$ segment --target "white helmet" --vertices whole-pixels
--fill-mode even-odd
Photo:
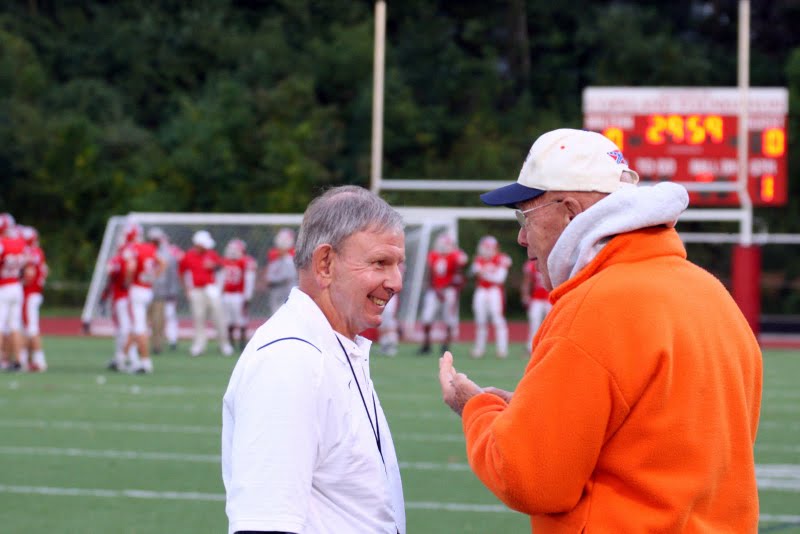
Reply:
[[[214,248],[216,243],[209,232],[205,230],[200,230],[195,232],[192,239],[192,243],[196,246],[198,246],[209,250]]]
[[[289,228],[281,228],[275,236],[273,242],[275,247],[281,250],[287,250],[291,249],[294,245],[295,239],[295,234],[293,230]]]
[[[9,213],[2,213],[0,216],[0,236],[11,230],[15,227],[15,220],[13,216]]]
[[[147,232],[147,237],[149,241],[159,242],[166,241],[168,238],[165,232],[159,227],[150,227]]]
[[[20,229],[20,234],[23,240],[30,246],[32,246],[38,243],[38,237],[39,239],[38,231],[34,227],[30,226],[22,226]]]
[[[479,240],[477,252],[479,256],[486,258],[492,258],[497,254],[498,250],[498,243],[495,237],[490,235],[486,235]]]
[[[238,238],[232,238],[226,245],[224,252],[224,256],[229,259],[239,259],[243,257],[246,249],[246,245],[244,241]]]
[[[439,253],[444,254],[450,253],[454,250],[456,246],[454,236],[449,232],[443,232],[437,236],[434,242],[434,250]]]
[[[142,226],[138,222],[129,220],[125,225],[123,232],[123,238],[125,243],[130,243],[134,242],[139,241],[143,233]]]

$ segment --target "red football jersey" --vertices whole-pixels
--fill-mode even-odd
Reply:
[[[532,299],[541,300],[549,300],[549,291],[544,286],[544,280],[542,275],[537,268],[537,264],[535,260],[528,260],[524,266],[524,276],[528,277],[530,284],[530,288],[529,292]]]
[[[131,279],[131,284],[146,287],[152,287],[157,270],[158,263],[157,256],[157,249],[154,244],[143,242],[136,242],[125,246],[122,252],[123,257],[129,266],[133,264],[133,275]]]
[[[179,270],[182,277],[187,272],[191,273],[191,278],[193,286],[197,288],[201,288],[214,283],[215,279],[215,271],[223,265],[222,258],[213,250],[206,250],[202,251],[196,248],[190,248],[183,256],[179,263]]]
[[[226,258],[223,260],[224,280],[223,291],[230,293],[245,293],[246,272],[253,272],[256,268],[255,259],[246,255],[237,259]]]
[[[454,279],[461,271],[469,259],[463,250],[458,249],[448,253],[440,253],[434,250],[429,252],[428,257],[428,265],[430,272],[430,286],[434,289],[439,290],[454,285]]]
[[[108,277],[109,277],[108,286],[112,301],[115,302],[120,299],[128,297],[129,290],[126,279],[125,272],[126,263],[121,253],[118,253],[110,259],[107,265]]]
[[[18,237],[5,237],[0,239],[0,285],[12,284],[20,282],[23,268],[26,262],[26,250],[27,246],[24,240]]]
[[[293,258],[295,255],[295,249],[293,248],[288,249],[288,252],[281,249],[274,248],[270,248],[267,253],[267,263],[275,260],[285,253],[287,253]]]
[[[508,255],[501,253],[497,253],[492,258],[487,258],[480,256],[476,256],[473,262],[473,269],[476,274],[476,284],[480,287],[493,287],[498,286],[502,287],[505,282],[508,270],[512,263],[511,259]]]
[[[34,293],[42,293],[48,273],[48,268],[43,250],[37,246],[29,246],[27,250],[27,262],[25,267],[27,283],[23,284],[24,294],[26,295]]]

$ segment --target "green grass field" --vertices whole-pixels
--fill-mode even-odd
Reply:
[[[112,349],[110,339],[51,337],[45,340],[51,370],[39,375],[0,373],[0,531],[11,533],[222,533],[227,529],[219,461],[222,396],[235,360],[212,355],[190,360],[187,345],[155,359],[156,371],[151,377],[112,374],[103,369]],[[441,403],[437,377],[437,359],[413,356],[414,346],[404,346],[396,359],[373,356],[372,373],[392,428],[402,467],[409,533],[529,533],[528,519],[503,507],[468,470],[459,419]],[[760,532],[800,533],[800,352],[766,351],[765,356],[765,389],[757,455],[762,515]],[[462,344],[454,349],[458,366],[479,383],[512,389],[526,364],[522,358],[472,360],[466,357],[468,347]],[[515,346],[511,354],[522,354],[521,346]]]

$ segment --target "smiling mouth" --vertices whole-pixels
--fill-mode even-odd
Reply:
[[[388,301],[389,300],[380,299],[376,297],[369,297],[370,300],[375,304],[380,307],[382,307],[386,305]]]

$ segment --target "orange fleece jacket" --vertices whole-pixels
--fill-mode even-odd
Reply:
[[[536,336],[532,358],[509,404],[491,394],[478,394],[467,403],[462,415],[469,462],[479,479],[509,507],[530,515],[534,533],[757,532],[758,500],[753,452],[761,402],[762,368],[760,348],[743,315],[722,284],[710,274],[686,260],[686,252],[675,230],[654,227],[615,236],[585,268],[550,293],[554,306]]]

